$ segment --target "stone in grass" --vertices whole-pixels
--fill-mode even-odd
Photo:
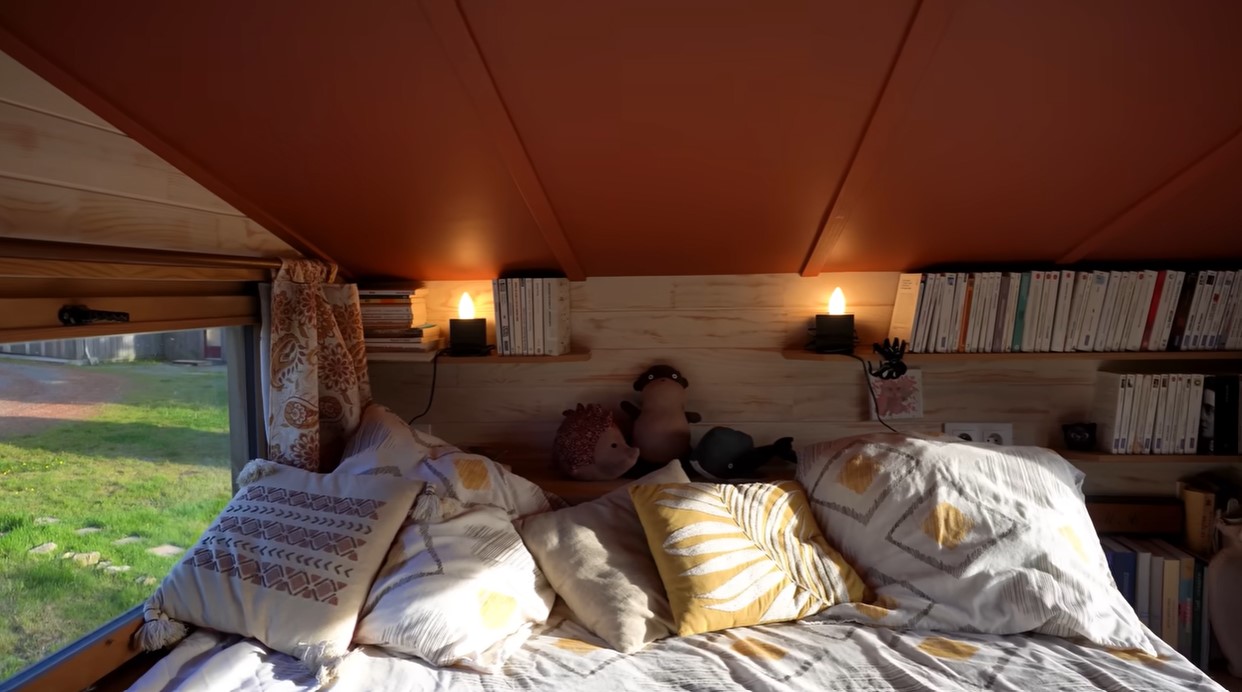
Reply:
[[[85,553],[78,553],[73,556],[72,560],[77,564],[84,567],[95,565],[100,562],[101,556],[99,552],[89,552]]]
[[[132,567],[128,565],[109,565],[104,568],[106,572],[113,573],[121,573],[129,571]]]
[[[113,564],[108,560],[101,560],[94,566],[98,569],[103,569]]]
[[[145,552],[162,557],[175,557],[184,552],[184,549],[171,544],[163,544],[149,549]]]
[[[52,542],[48,542],[35,547],[29,550],[29,554],[51,554],[58,546]]]
[[[135,583],[142,586],[154,586],[158,584],[158,580],[154,577],[150,576],[143,576],[135,579]]]
[[[69,559],[74,557],[76,553],[72,551],[68,551],[61,555],[61,559]]]
[[[116,540],[111,543],[118,546],[122,545],[126,545],[139,542],[143,540],[140,536],[130,536],[124,537]]]
[[[83,527],[75,530],[75,534],[80,535],[87,535],[95,533],[102,531],[102,529],[98,527]]]
[[[59,523],[60,519],[53,517],[36,517],[33,523],[36,525],[47,525]]]

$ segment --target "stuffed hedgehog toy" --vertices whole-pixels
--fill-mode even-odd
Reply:
[[[621,476],[636,464],[640,450],[628,445],[609,411],[596,404],[583,405],[578,403],[576,409],[563,411],[564,418],[558,428],[553,447],[553,460],[558,469],[566,476],[575,480],[611,480]]]

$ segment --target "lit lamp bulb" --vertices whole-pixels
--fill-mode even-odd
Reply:
[[[487,343],[486,318],[475,318],[475,306],[469,294],[464,292],[458,303],[459,318],[450,320],[450,354],[454,356],[485,356],[490,351]]]
[[[845,314],[846,304],[844,295],[840,287],[836,287],[829,298],[827,311],[829,315],[839,316]]]
[[[815,316],[815,334],[810,346],[812,350],[821,353],[852,353],[854,349],[854,315],[845,313],[846,307],[845,297],[840,287],[836,287],[832,293],[827,305],[828,314],[819,314]]]

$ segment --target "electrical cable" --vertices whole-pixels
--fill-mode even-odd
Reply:
[[[877,375],[871,371],[870,364],[864,359],[852,353],[843,353],[839,355],[843,355],[853,358],[859,361],[862,366],[864,375],[877,420],[882,425],[892,432],[901,434],[900,432],[888,423],[882,416],[879,411],[878,400],[872,381],[872,377]],[[882,377],[882,379],[896,379],[891,377]],[[883,364],[880,369],[883,370]]]
[[[432,359],[432,375],[428,399],[425,407],[422,412],[416,415],[407,421],[407,425],[411,425],[416,421],[424,416],[431,410],[434,400],[436,390],[436,386],[438,367],[438,359],[447,350],[438,350]]]

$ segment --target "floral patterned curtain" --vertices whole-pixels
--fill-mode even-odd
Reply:
[[[284,260],[272,284],[269,323],[267,422],[268,456],[273,461],[313,471],[328,472],[336,466],[347,439],[360,422],[363,410],[371,399],[357,290],[356,285],[330,284],[336,268],[316,260]]]

